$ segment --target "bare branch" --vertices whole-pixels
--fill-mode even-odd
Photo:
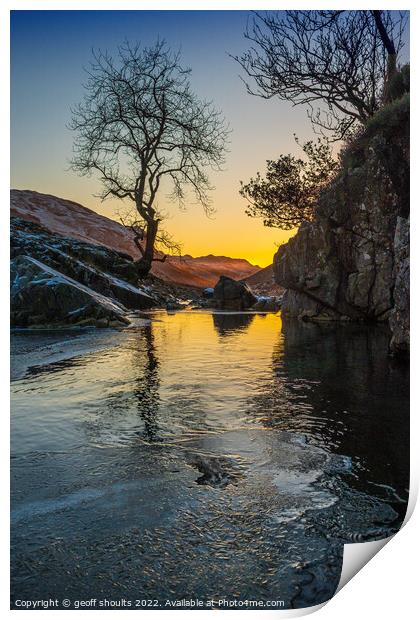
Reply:
[[[191,188],[197,200],[208,214],[212,211],[209,193],[212,187],[205,169],[220,170],[223,163],[229,131],[221,114],[210,102],[200,100],[192,91],[189,79],[190,71],[181,66],[179,53],[172,52],[164,41],[157,40],[156,45],[142,49],[139,44],[131,45],[127,42],[120,46],[115,59],[108,52],[95,51],[87,73],[84,99],[72,111],[72,119],[69,126],[76,134],[71,165],[76,172],[82,175],[98,174],[103,186],[101,197],[104,200],[111,196],[123,200],[127,198],[133,202],[145,232],[144,238],[133,228],[134,240],[142,256],[144,272],[149,268],[154,257],[155,242],[159,242],[159,217],[154,206],[163,178],[167,179],[171,186],[170,197],[182,206],[185,202],[187,188]],[[169,243],[168,238],[164,236],[160,243]]]
[[[407,12],[387,11],[336,11],[291,11],[256,13],[246,28],[245,36],[250,42],[250,48],[243,55],[234,57],[245,71],[250,81],[245,82],[248,93],[266,98],[276,97],[309,108],[311,121],[322,130],[333,133],[336,139],[342,138],[355,123],[364,124],[380,107],[387,75],[389,76],[389,59],[396,63],[396,56],[403,44],[403,33],[407,18]],[[323,107],[324,112],[319,112],[318,107]]]

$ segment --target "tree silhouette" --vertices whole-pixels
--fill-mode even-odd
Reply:
[[[207,213],[212,212],[208,193],[212,188],[205,168],[220,169],[224,157],[227,132],[226,124],[220,112],[209,101],[202,101],[192,92],[189,79],[190,71],[181,67],[179,53],[173,53],[163,40],[153,46],[142,49],[139,44],[132,46],[127,42],[119,48],[115,59],[107,52],[93,53],[93,59],[87,71],[88,76],[83,101],[72,110],[70,129],[75,131],[74,153],[71,164],[74,171],[82,175],[98,173],[103,185],[102,200],[110,196],[131,200],[144,227],[145,237],[144,244],[137,244],[142,255],[138,263],[139,278],[148,274],[153,260],[163,260],[155,255],[155,247],[162,216],[156,206],[155,200],[163,180],[167,180],[170,198],[184,205],[187,187],[192,188],[196,198]]]
[[[267,170],[265,178],[258,172],[256,178],[252,178],[247,184],[241,183],[240,193],[249,203],[246,213],[251,217],[262,217],[265,226],[289,230],[297,227],[305,220],[312,220],[320,192],[331,180],[339,164],[333,157],[330,146],[326,140],[320,138],[316,141],[309,141],[302,145],[307,160],[295,157],[289,154],[280,156],[277,161],[267,160]]]
[[[290,11],[257,13],[248,25],[245,36],[253,46],[242,55],[235,57],[252,81],[246,83],[248,92],[265,98],[278,97],[297,105],[302,104],[307,106],[309,116],[314,126],[338,140],[344,138],[359,124],[364,124],[379,108],[383,100],[385,82],[392,76],[396,69],[397,55],[403,44],[402,36],[407,20],[407,12],[399,13],[395,11]]]

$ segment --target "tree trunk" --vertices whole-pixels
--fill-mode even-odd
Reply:
[[[378,31],[385,49],[388,55],[387,62],[387,72],[385,78],[384,92],[383,97],[385,102],[389,102],[389,85],[391,80],[397,71],[397,54],[394,43],[388,34],[382,20],[381,11],[375,10],[373,13],[376,25]]]
[[[138,273],[140,278],[143,278],[147,276],[151,269],[154,255],[154,250],[156,238],[158,230],[158,222],[152,219],[147,222],[146,231],[146,242],[144,252],[142,257],[137,262]]]

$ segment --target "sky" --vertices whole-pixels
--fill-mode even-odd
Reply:
[[[216,213],[210,220],[200,206],[191,201],[183,212],[163,194],[158,196],[158,206],[170,215],[165,227],[182,245],[182,252],[197,256],[211,254],[245,258],[261,267],[270,264],[277,245],[285,242],[294,232],[265,228],[260,219],[249,218],[245,213],[246,201],[238,193],[240,180],[247,181],[259,171],[264,172],[267,159],[275,159],[282,153],[298,153],[293,132],[303,141],[314,136],[304,108],[277,100],[265,100],[248,94],[240,78],[241,68],[228,54],[237,55],[249,47],[243,35],[250,13],[246,11],[12,11],[11,23],[11,187],[19,189],[31,189],[76,201],[106,216],[117,219],[122,206],[121,201],[112,198],[102,203],[96,196],[102,186],[97,178],[79,177],[69,169],[73,136],[66,126],[70,119],[70,108],[81,100],[83,93],[84,69],[90,61],[92,48],[113,51],[126,39],[146,45],[153,44],[158,37],[165,39],[171,48],[180,49],[183,64],[191,68],[191,85],[199,97],[212,100],[217,108],[221,109],[231,129],[229,151],[223,171],[210,174],[213,187],[212,198]]]

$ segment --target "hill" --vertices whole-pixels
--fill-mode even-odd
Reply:
[[[136,259],[141,255],[133,240],[133,233],[118,222],[97,213],[73,201],[29,190],[11,190],[11,215],[40,225],[50,231],[85,242],[104,246],[110,249],[129,254]],[[222,274],[238,280],[243,279],[259,271],[259,267],[250,263],[245,259],[211,255],[194,258],[188,255],[179,257],[169,256],[164,263],[157,262],[153,265],[152,274],[171,284],[200,287],[212,287]]]
[[[245,278],[246,283],[248,284],[255,293],[262,295],[273,295],[277,296],[282,294],[284,290],[282,287],[275,282],[274,277],[273,265],[265,267]]]

